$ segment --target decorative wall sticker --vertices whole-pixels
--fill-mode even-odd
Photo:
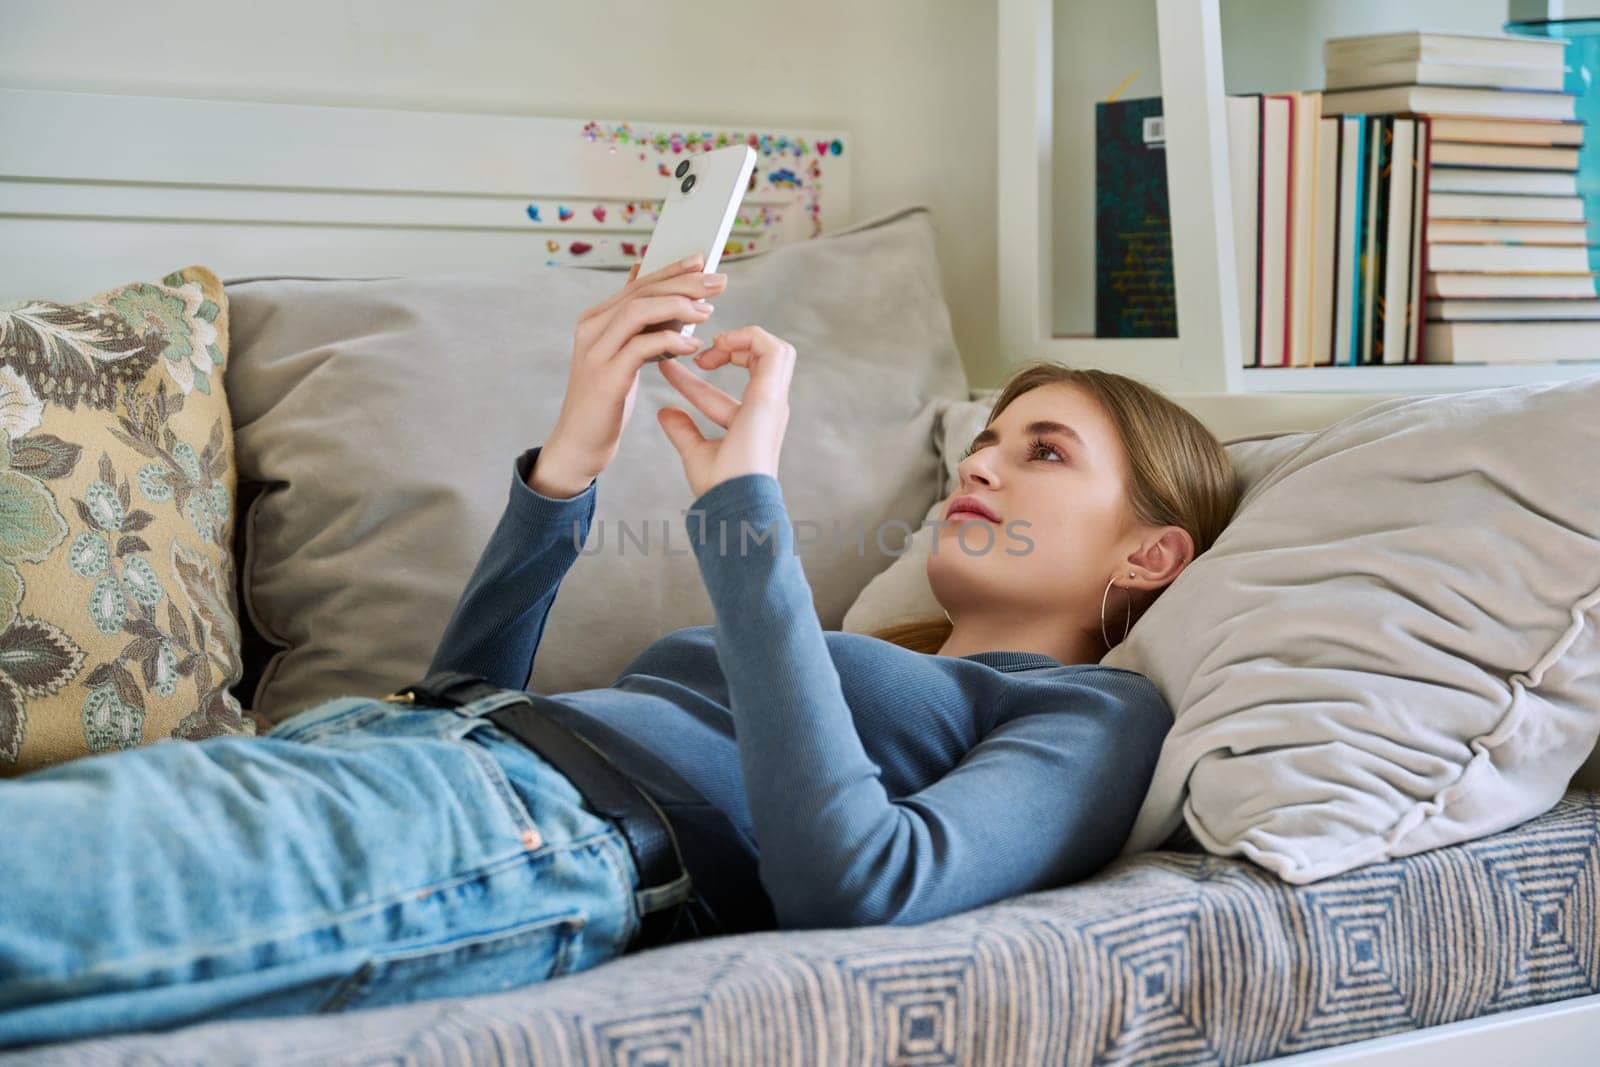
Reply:
[[[792,136],[770,132],[637,130],[628,123],[608,124],[591,121],[582,123],[581,134],[591,144],[604,144],[612,157],[626,146],[631,155],[602,165],[602,172],[621,176],[636,164],[652,177],[672,179],[679,157],[742,143],[750,146],[759,154],[747,190],[764,195],[769,202],[753,202],[759,197],[748,197],[736,215],[732,234],[724,247],[724,255],[735,256],[754,252],[759,246],[754,234],[764,237],[759,247],[766,248],[821,233],[820,198],[826,169],[821,162],[844,152],[840,139]],[[582,256],[586,266],[625,265],[645,255],[649,245],[637,241],[658,223],[665,197],[634,200],[601,197],[587,202],[524,201],[528,222],[547,229],[546,247],[555,266]],[[569,230],[599,234],[621,230],[616,242],[602,237],[554,239],[547,234],[557,224],[566,224]],[[802,220],[810,218],[809,235]],[[581,212],[587,218],[572,225]]]
[[[604,228],[626,228],[638,218],[640,222],[647,218],[652,227],[659,219],[661,202],[641,201],[613,201],[595,202],[588,212]],[[536,201],[528,204],[526,212],[532,222],[546,223],[545,211],[552,205],[542,205]],[[556,207],[556,216],[560,221],[565,222],[575,218],[578,212],[573,208],[563,204]],[[742,214],[737,218],[737,225],[747,225],[747,215]],[[771,211],[766,205],[761,205],[761,213]]]
[[[658,155],[711,150],[742,142],[750,145],[763,157],[792,157],[797,161],[812,156],[812,165],[804,170],[810,180],[809,186],[791,170],[793,185],[778,183],[783,188],[803,188],[812,225],[811,236],[821,233],[820,202],[822,170],[816,165],[814,157],[826,155],[836,157],[843,154],[843,143],[838,139],[809,141],[780,134],[703,131],[639,133],[628,123],[605,126],[592,120],[582,126],[582,135],[592,143],[606,143],[613,154],[619,145],[640,145],[653,148]],[[658,165],[658,173],[670,177],[671,171],[663,160]]]
[[[743,227],[752,228],[759,226],[763,228],[769,228],[776,222],[781,221],[781,213],[774,211],[769,204],[755,205],[753,209],[750,205],[744,205],[741,210],[736,216],[736,224]]]

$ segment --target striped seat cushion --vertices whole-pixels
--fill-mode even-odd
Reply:
[[[160,1036],[130,1036],[52,1046],[59,1062],[131,1061],[140,1053],[164,1061],[229,1062],[239,1058],[467,1065],[493,1062],[819,1064],[871,1062],[1241,1063],[1600,992],[1600,792],[1571,791],[1545,815],[1495,835],[1296,887],[1245,861],[1170,849],[1124,858],[1083,883],[1027,895],[919,926],[745,934],[652,949],[538,986],[511,992],[331,1016],[202,1025]]]

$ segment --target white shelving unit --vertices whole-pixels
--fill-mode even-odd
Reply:
[[[1222,46],[1218,0],[1156,0],[1179,338],[1167,339],[1117,339],[1054,335],[1052,305],[1054,260],[1052,238],[1054,0],[998,0],[998,134],[999,311],[1002,354],[1008,362],[1042,358],[1117,371],[1179,394],[1278,394],[1340,395],[1367,400],[1568,379],[1600,373],[1600,362],[1497,365],[1433,364],[1349,367],[1243,368],[1229,178]]]

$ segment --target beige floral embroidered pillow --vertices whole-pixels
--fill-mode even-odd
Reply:
[[[227,347],[227,299],[214,273],[192,266],[153,283],[133,283],[70,306],[41,300],[0,305],[0,775],[12,776],[72,758],[172,739],[256,732],[228,688],[242,674],[231,546],[235,476],[231,419],[222,383]]]

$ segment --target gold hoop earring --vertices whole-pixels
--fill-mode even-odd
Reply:
[[[1111,587],[1115,580],[1114,574],[1109,581],[1103,594],[1100,615],[1100,622],[1102,638],[1108,649],[1113,647],[1106,632],[1105,621],[1105,613],[1106,601]],[[1128,590],[1128,605],[1124,633],[1122,640],[1126,640],[1131,626],[1132,591]],[[1129,572],[1128,577],[1132,578],[1136,577],[1135,572]]]

